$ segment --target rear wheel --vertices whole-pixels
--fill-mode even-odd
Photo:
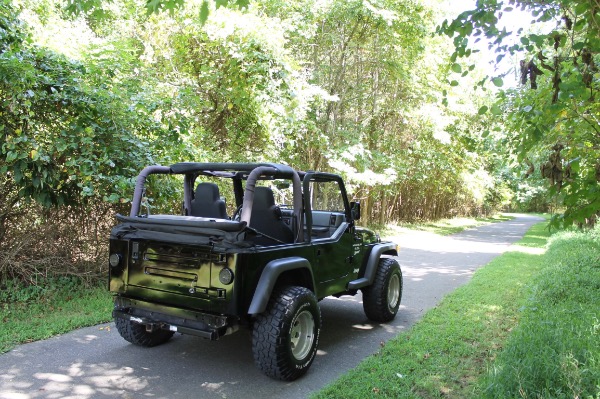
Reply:
[[[373,321],[382,322],[387,322],[393,320],[396,315],[401,301],[403,284],[402,274],[399,265],[394,259],[381,257],[373,284],[362,289],[363,297],[363,306],[366,316]]]
[[[115,318],[115,324],[120,335],[129,342],[139,346],[150,347],[156,346],[164,343],[170,339],[173,336],[174,332],[160,329],[150,332],[146,330],[146,326],[132,321],[121,318]]]
[[[316,297],[311,291],[303,287],[285,287],[273,295],[269,303],[266,311],[258,316],[254,324],[253,335],[253,354],[256,365],[268,376],[288,381],[294,380],[305,374],[312,363],[316,354],[321,324],[321,317]]]

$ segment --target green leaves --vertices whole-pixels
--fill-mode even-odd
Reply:
[[[497,87],[502,87],[504,83],[502,78],[498,77],[494,77],[493,79],[492,77],[492,83]]]
[[[498,103],[494,103],[491,108],[491,111],[492,115],[497,116],[502,115],[502,109]]]
[[[107,80],[101,85],[88,86],[96,77],[95,73],[88,75],[79,65],[51,51],[29,46],[24,39],[18,46],[18,56],[10,62],[0,62],[0,110],[0,124],[3,134],[0,138],[0,170],[3,175],[13,180],[17,187],[16,196],[26,201],[33,200],[45,206],[86,203],[86,197],[94,196],[114,190],[114,183],[120,179],[127,180],[126,175],[150,162],[146,147],[136,145],[139,141],[130,130],[140,122],[134,114],[128,113],[126,105],[130,99],[114,94],[124,91],[120,88],[107,86]],[[8,60],[11,54],[3,53],[3,60]],[[121,191],[118,196],[126,196],[127,192]],[[124,188],[128,191],[129,183]]]
[[[199,20],[201,24],[205,24],[208,18],[209,12],[209,7],[208,0],[204,0],[201,5],[200,11],[199,14]]]
[[[600,26],[596,23],[590,2],[586,0],[559,0],[543,3],[531,3],[521,8],[530,12],[540,26],[540,30],[535,27],[530,32],[545,32],[522,34],[523,29],[511,33],[500,30],[498,26],[498,18],[512,18],[515,10],[504,7],[503,2],[478,2],[475,9],[462,13],[451,22],[445,21],[437,30],[453,38],[455,51],[451,58],[453,72],[459,72],[457,58],[468,56],[468,42],[470,38],[484,35],[493,40],[496,63],[506,55],[516,55],[521,63],[520,81],[528,87],[498,91],[498,99],[490,109],[486,106],[479,108],[478,115],[490,113],[494,116],[506,115],[505,124],[508,148],[522,160],[538,156],[559,144],[566,146],[562,153],[565,171],[549,177],[545,181],[553,187],[548,193],[547,202],[553,196],[565,206],[566,211],[562,220],[566,224],[586,218],[600,211],[597,195],[600,172],[595,173],[600,145],[600,130],[595,122],[600,114],[600,82],[592,77],[591,69],[596,71],[598,59],[589,55],[600,51]],[[563,178],[567,175],[566,166],[572,159],[580,159],[578,173],[571,166],[569,178]],[[491,77],[492,84],[498,88],[505,88],[502,77]],[[513,36],[514,45],[505,44],[505,38]],[[556,23],[543,24],[552,21]]]
[[[185,0],[146,0],[146,6],[147,14],[149,15],[153,13],[157,13],[163,11],[169,11],[170,14],[173,14],[177,10],[182,8]]]
[[[460,73],[462,72],[462,68],[460,64],[456,63],[455,63],[451,65],[451,70],[456,73]]]

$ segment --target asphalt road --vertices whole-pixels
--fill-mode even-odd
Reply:
[[[357,365],[362,359],[378,351],[380,345],[411,326],[429,309],[435,306],[444,295],[468,281],[475,270],[506,250],[514,242],[521,238],[531,225],[542,219],[518,214],[513,220],[468,230],[449,237],[441,237],[422,232],[402,234],[395,239],[402,246],[399,260],[404,274],[404,291],[400,311],[392,324],[371,323],[363,313],[360,294],[354,297],[327,298],[321,302],[323,324],[317,357],[307,375],[293,383],[273,380],[261,374],[253,364],[250,332],[243,330],[214,342],[190,336],[177,335],[165,345],[153,348],[142,348],[129,344],[120,337],[112,323],[81,329],[55,338],[23,345],[0,356],[0,399],[57,398],[262,398],[305,398]]]

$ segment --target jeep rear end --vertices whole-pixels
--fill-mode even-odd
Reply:
[[[195,335],[214,340],[221,336],[235,331],[238,321],[236,317],[227,315],[237,315],[238,311],[234,302],[236,285],[234,280],[237,255],[215,250],[213,246],[189,246],[152,241],[138,240],[126,240],[113,238],[110,242],[110,291],[116,293],[113,316],[128,319],[147,325],[150,330],[160,328]]]

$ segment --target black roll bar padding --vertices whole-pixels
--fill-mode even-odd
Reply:
[[[305,218],[306,216],[307,237],[309,243],[312,239],[311,237],[312,235],[312,199],[310,195],[310,180],[314,172],[307,172],[304,177],[303,182],[303,192],[305,196],[304,200]]]
[[[303,208],[302,187],[300,178],[297,172],[295,170],[292,177],[293,185],[293,198],[294,216],[292,223],[292,227],[297,231],[294,231],[295,242],[304,242],[304,229],[303,214],[304,216]]]
[[[261,166],[254,169],[248,176],[244,193],[243,202],[243,206],[240,218],[240,221],[246,222],[249,227],[250,223],[256,183],[258,179],[261,175],[273,175],[278,171],[274,168],[270,167]]]
[[[246,222],[251,228],[250,223],[256,183],[258,179],[261,175],[274,175],[279,172],[276,168],[267,166],[259,166],[251,171],[247,178],[243,201],[243,207],[239,221]],[[295,242],[304,242],[303,226],[302,193],[301,181],[297,172],[292,169],[293,195],[294,220],[293,227],[294,238]]]
[[[145,187],[146,178],[151,174],[168,174],[173,173],[169,167],[157,165],[148,166],[143,169],[138,176],[136,182],[132,204],[130,213],[130,217],[136,217],[139,213],[140,210],[142,197]]]
[[[194,191],[193,185],[195,180],[194,175],[190,174],[186,174],[184,178],[184,216],[188,216],[191,215],[191,208],[192,194]]]

